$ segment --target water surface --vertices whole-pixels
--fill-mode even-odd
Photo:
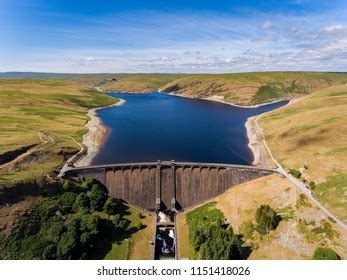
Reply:
[[[112,96],[126,100],[125,105],[99,110],[98,115],[106,126],[110,128],[110,134],[99,153],[93,160],[93,164],[101,164],[168,160],[217,163],[251,164],[253,160],[253,155],[248,146],[248,139],[246,134],[245,123],[247,118],[284,106],[289,101],[283,101],[254,108],[241,108],[211,101],[184,98],[162,94],[156,92],[147,94],[109,94]]]

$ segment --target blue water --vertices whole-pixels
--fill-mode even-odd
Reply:
[[[245,125],[247,118],[285,105],[289,101],[283,101],[255,108],[240,108],[216,102],[184,98],[157,93],[141,94],[118,94],[109,95],[127,100],[124,105],[105,109],[98,111],[98,115],[110,130],[110,134],[100,151],[94,159],[93,164],[100,164],[166,160],[220,163],[251,164],[253,160],[253,155],[249,148]]]

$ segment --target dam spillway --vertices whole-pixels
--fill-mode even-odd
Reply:
[[[71,168],[64,172],[64,177],[76,176],[79,177],[91,177],[95,179],[107,188],[110,196],[120,199],[127,203],[149,211],[155,211],[167,209],[178,211],[200,204],[221,194],[231,187],[257,178],[271,174],[276,171],[271,169],[267,169],[250,166],[227,164],[203,163],[164,161],[158,161],[156,162],[97,165],[85,167]]]

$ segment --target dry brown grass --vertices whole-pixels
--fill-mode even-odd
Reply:
[[[327,246],[332,248],[344,259],[347,255],[347,245],[345,240],[347,232],[342,229],[327,219],[320,211],[305,200],[291,183],[279,175],[270,175],[231,188],[216,199],[217,203],[216,207],[220,209],[224,214],[228,221],[236,232],[243,233],[244,228],[247,223],[251,222],[255,223],[255,213],[257,208],[262,204],[268,204],[278,212],[283,218],[279,226],[275,231],[271,231],[269,235],[262,236],[255,232],[251,240],[246,241],[254,246],[250,259],[306,259],[312,256],[314,250],[319,246]],[[333,229],[317,234],[312,233],[312,228],[318,228],[327,222]],[[300,227],[300,219],[312,223],[312,225]],[[340,236],[329,237],[325,236],[326,232],[329,233],[337,232]]]

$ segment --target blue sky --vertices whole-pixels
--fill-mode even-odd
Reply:
[[[223,1],[219,0],[207,1],[186,1],[92,0],[0,0],[0,71],[76,72],[81,73],[106,72],[162,72],[209,73],[290,70],[347,71],[347,1],[343,0],[330,1],[312,0]]]

